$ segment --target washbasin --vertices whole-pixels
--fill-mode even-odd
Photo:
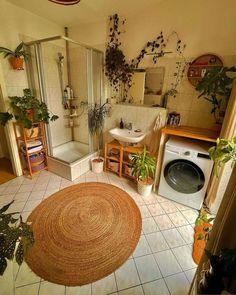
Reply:
[[[119,141],[130,143],[137,143],[141,141],[145,138],[145,133],[138,129],[129,130],[127,129],[114,128],[110,130],[109,131],[109,132],[111,136]]]

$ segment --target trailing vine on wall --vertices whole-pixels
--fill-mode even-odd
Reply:
[[[153,55],[152,60],[153,64],[156,64],[159,58],[163,57],[166,54],[172,52],[165,51],[168,43],[171,38],[174,37],[176,38],[176,47],[175,52],[181,57],[182,61],[176,63],[176,69],[174,73],[174,80],[171,84],[171,88],[164,95],[171,95],[175,96],[177,92],[177,88],[180,82],[183,77],[187,64],[188,64],[185,59],[183,53],[186,46],[179,37],[177,33],[173,31],[166,39],[162,31],[159,34],[155,39],[147,42],[138,55],[138,56],[132,59],[130,63],[126,60],[125,56],[121,48],[121,43],[119,39],[120,35],[124,32],[123,28],[126,20],[121,20],[117,14],[110,16],[109,29],[109,36],[105,56],[105,74],[107,77],[110,84],[114,89],[118,93],[123,84],[124,90],[124,98],[126,98],[129,89],[132,85],[132,78],[135,71],[146,55]]]

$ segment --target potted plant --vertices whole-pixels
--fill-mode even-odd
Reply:
[[[131,157],[132,163],[132,174],[136,177],[138,185],[138,192],[143,196],[147,196],[151,193],[153,184],[154,182],[154,178],[156,166],[156,158],[151,156],[145,146],[144,149],[142,153],[133,154]]]
[[[9,97],[10,102],[10,106],[12,110],[13,114],[8,112],[0,113],[0,124],[5,125],[10,119],[15,118],[19,122],[21,122],[26,129],[31,129],[28,133],[32,136],[37,136],[37,133],[32,130],[32,126],[33,122],[43,122],[48,124],[49,120],[54,122],[59,117],[53,114],[52,117],[50,114],[46,104],[33,96],[30,89],[24,89],[23,91],[24,95],[21,97],[15,96]]]
[[[233,168],[236,162],[236,136],[234,136],[231,140],[221,139],[217,138],[216,146],[210,147],[209,152],[210,156],[215,163],[214,170],[215,173],[218,177],[219,171],[219,169],[226,163],[231,160],[232,162],[231,166]]]
[[[19,70],[23,70],[23,62],[25,57],[26,59],[27,54],[24,50],[23,48],[24,44],[22,41],[15,49],[16,50],[12,50],[4,47],[0,47],[0,54],[3,54],[4,56],[4,58],[9,57],[10,64],[12,65],[13,69]]]
[[[108,111],[107,104],[107,102],[101,105],[99,104],[95,104],[89,107],[88,112],[88,124],[89,130],[91,135],[96,137],[97,143],[97,149],[98,155],[99,156],[94,159],[92,159],[92,171],[96,173],[101,173],[103,170],[104,161],[102,157],[100,155],[100,145],[101,139],[103,132],[104,122],[106,115]]]
[[[18,265],[21,265],[23,261],[28,249],[33,245],[34,241],[34,237],[30,225],[22,221],[22,217],[16,218],[15,216],[19,212],[10,213],[6,213],[6,212],[10,206],[14,201],[13,201],[8,204],[4,206],[0,209],[0,275],[2,276],[6,269],[8,264],[8,260],[11,260],[15,259]]]
[[[200,92],[198,98],[202,97],[206,100],[212,104],[211,114],[213,114],[215,118],[216,124],[221,125],[223,120],[224,115],[232,89],[232,85],[234,78],[229,75],[236,72],[236,67],[212,67],[214,68],[208,69],[206,73],[202,79],[196,87],[196,90]]]

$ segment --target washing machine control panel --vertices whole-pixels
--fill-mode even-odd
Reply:
[[[180,156],[184,158],[196,158],[197,156],[197,152],[190,150],[184,150],[180,151]]]

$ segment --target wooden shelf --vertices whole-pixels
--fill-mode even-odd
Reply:
[[[17,137],[17,139],[23,141],[28,141],[26,142],[30,141],[34,141],[40,139],[42,139],[43,136],[39,136],[32,138],[26,138],[25,140],[23,136],[19,136],[21,137]]]
[[[122,173],[122,176],[135,180],[136,178],[133,176],[129,175],[125,173]]]
[[[167,126],[162,129],[162,133],[169,135],[181,136],[184,137],[196,139],[211,142],[216,142],[216,141],[220,134],[220,132],[208,129],[192,127],[184,126]]]
[[[113,172],[117,174],[121,177],[123,176],[131,179],[135,180],[135,178],[123,172],[123,165],[127,165],[131,166],[133,164],[132,163],[127,161],[127,158],[126,156],[124,161],[124,153],[131,154],[137,153],[143,151],[143,147],[138,147],[132,146],[124,147],[116,140],[111,141],[113,142],[107,143],[105,145],[105,163],[104,167],[105,171],[109,171]],[[118,172],[117,172],[113,170],[108,167],[108,161],[111,160],[117,163],[119,163],[119,168]],[[119,152],[118,156],[109,156],[109,152],[111,149],[115,149]]]
[[[45,124],[42,122],[35,122],[33,123],[33,127],[38,127],[40,136],[35,137],[31,138],[26,137],[26,129],[22,124],[15,122],[14,125],[14,129],[16,140],[17,140],[18,152],[20,156],[21,163],[22,169],[24,173],[28,173],[31,177],[35,174],[43,170],[47,170],[48,169],[47,158],[47,144],[45,130]],[[27,142],[31,142],[36,140],[40,140],[42,147],[41,149],[33,152],[30,152],[28,148],[27,147]],[[33,165],[35,164],[32,160],[31,156],[39,154],[40,153],[42,153],[42,158],[38,165]],[[36,167],[42,164],[43,162],[45,166],[37,171],[32,171],[33,167]],[[25,150],[24,152],[22,149],[22,145],[24,146]]]
[[[116,162],[120,162],[120,159],[118,157],[112,156],[107,156],[107,160],[108,159],[112,160]]]

